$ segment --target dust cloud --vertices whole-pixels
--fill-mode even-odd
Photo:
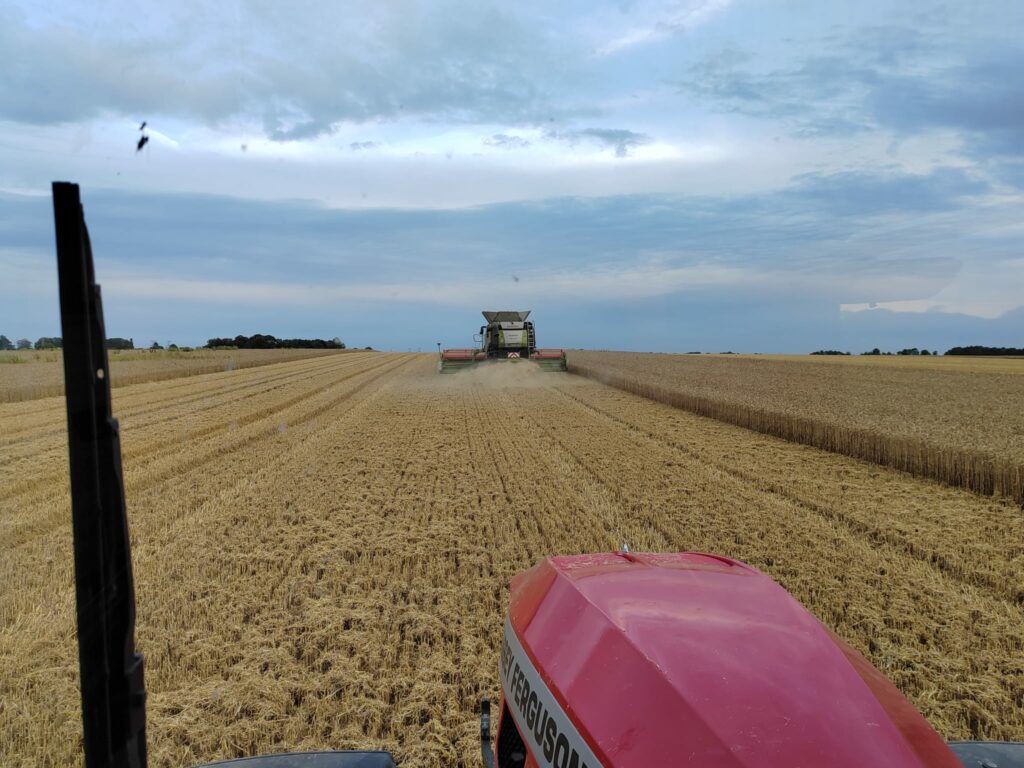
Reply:
[[[454,386],[493,388],[510,388],[517,389],[546,387],[553,383],[552,378],[559,380],[569,377],[553,372],[545,372],[533,362],[506,362],[484,363],[472,368],[452,374],[445,374],[443,378],[450,381]]]
[[[554,386],[562,388],[585,382],[580,377],[562,372],[543,371],[537,364],[528,361],[483,363],[454,373],[442,374],[437,370],[435,356],[428,371],[424,366],[421,374],[402,382],[402,388],[436,391],[463,391],[476,389],[489,390],[521,390],[548,389]]]

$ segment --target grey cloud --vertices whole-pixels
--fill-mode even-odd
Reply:
[[[451,210],[333,209],[302,201],[260,202],[212,195],[150,194],[87,190],[86,201],[97,244],[102,244],[106,258],[121,260],[126,267],[160,270],[169,276],[195,275],[208,279],[234,279],[239,275],[269,282],[300,269],[311,280],[345,279],[408,280],[515,263],[519,277],[539,268],[553,265],[569,269],[601,262],[617,263],[653,253],[696,254],[717,264],[741,268],[764,263],[783,270],[847,270],[868,264],[892,267],[895,252],[905,259],[933,258],[984,225],[973,220],[971,196],[986,188],[959,169],[941,169],[928,175],[848,173],[801,176],[785,191],[736,197],[646,195],[597,198],[561,198],[529,203],[506,203]],[[0,195],[0,238],[12,247],[49,248],[51,222],[46,199]],[[914,214],[882,243],[862,243],[878,236],[877,216],[901,213]],[[289,255],[283,272],[281,254]]]
[[[349,149],[353,151],[359,151],[370,150],[378,147],[380,143],[373,141],[363,141],[359,142],[353,142],[349,144]]]
[[[587,129],[562,131],[552,130],[545,131],[545,138],[564,142],[574,146],[582,142],[591,142],[606,146],[614,149],[616,157],[626,157],[631,149],[651,143],[652,139],[646,135],[623,129],[611,129],[589,128]]]
[[[978,272],[1020,256],[1016,209],[975,205],[971,198],[985,187],[960,169],[946,168],[927,175],[850,173],[804,175],[785,191],[736,197],[647,195],[556,199],[445,210],[334,209],[304,201],[256,201],[205,195],[83,190],[94,247],[103,264],[104,282],[149,283],[158,293],[161,282],[179,280],[260,288],[282,285],[282,295],[355,286],[449,286],[478,285],[480,274],[506,274],[514,262],[520,291],[556,278],[568,295],[578,274],[614,293],[618,282],[642,284],[659,296],[637,304],[620,298],[622,321],[628,325],[649,310],[653,328],[684,306],[693,309],[692,323],[712,316],[728,329],[751,302],[768,300],[772,311],[758,316],[757,323],[782,323],[773,344],[796,343],[807,328],[818,327],[824,314],[795,318],[810,302],[835,311],[838,303],[927,298],[955,278],[962,262],[974,261]],[[55,333],[39,313],[54,304],[25,297],[22,275],[38,280],[40,265],[49,265],[46,285],[52,287],[52,215],[47,198],[0,194],[0,234],[11,279],[0,307],[0,325],[33,336]],[[137,299],[137,320],[128,321],[125,299],[105,293],[116,327],[153,328],[152,337],[201,340],[245,321],[248,332],[284,332],[266,328],[266,307],[233,310],[212,296],[191,305],[183,298]],[[466,327],[466,307],[433,303],[430,309],[363,304],[346,308],[343,338],[355,334],[386,343],[413,337],[422,312],[452,319],[454,332]],[[580,292],[570,312],[567,301],[548,298],[549,311],[564,310],[566,332],[581,326],[579,307],[593,309],[595,338],[617,331],[620,313],[610,323],[607,303],[595,303]],[[318,312],[316,323],[293,336],[341,323],[335,303],[320,310],[297,303],[281,320]],[[686,285],[691,272],[725,275],[721,283],[696,288]],[[555,323],[545,322],[545,339],[556,335]],[[904,346],[919,346],[923,341],[911,338]],[[885,343],[878,336],[868,347]]]
[[[924,30],[933,28],[933,23],[926,19],[918,19],[919,28],[893,25],[876,25],[853,30],[847,35],[838,37],[835,41],[839,48],[858,60],[867,64],[885,67],[894,67],[903,65],[933,54],[943,49],[942,44]]]
[[[1019,76],[1021,51],[1006,52],[1000,57],[956,67],[949,67],[936,75],[893,77],[872,92],[868,102],[874,116],[880,123],[904,132],[912,132],[926,128],[940,127],[961,130],[971,135],[968,151],[975,153],[1024,156],[1024,83]]]
[[[1005,182],[1020,188],[1024,190],[1024,159],[1020,160],[1010,159],[1001,159],[994,164],[992,172],[995,177]]]
[[[311,119],[289,120],[286,116],[279,113],[271,113],[264,116],[264,130],[269,139],[276,141],[297,141],[314,138],[320,135],[332,133],[334,129],[331,121]]]
[[[39,29],[29,26],[23,16],[13,9],[0,7],[0,110],[0,117],[35,124],[61,123],[95,116],[112,109],[137,120],[176,111],[214,121],[239,110],[244,101],[230,73],[204,71],[204,66],[187,51],[182,51],[172,67],[165,61],[170,54],[165,45],[101,41],[65,27]]]
[[[1019,308],[994,319],[979,318],[953,312],[934,311],[915,313],[899,313],[883,309],[841,314],[842,331],[841,335],[848,347],[855,351],[866,350],[878,345],[880,339],[903,340],[903,347],[916,346],[943,351],[951,346],[979,344],[998,346],[1019,346],[1024,320],[1024,308]],[[899,343],[890,342],[892,349],[901,348]]]
[[[708,57],[690,69],[689,76],[679,84],[681,90],[701,98],[721,110],[789,122],[796,136],[849,135],[882,127],[907,135],[936,128],[954,129],[966,135],[966,153],[980,159],[993,155],[1024,156],[1024,81],[1018,75],[1022,49],[1004,44],[963,43],[949,51],[916,30],[899,27],[875,27],[856,31],[833,41],[829,53],[808,55],[793,66],[760,71],[752,54],[726,49]]]
[[[521,137],[507,134],[496,134],[484,141],[485,145],[506,149],[521,149],[531,146],[532,142]]]
[[[670,0],[666,2],[643,2],[620,5],[620,13],[624,15],[632,13],[638,17],[635,24],[622,19],[616,29],[616,34],[596,51],[601,54],[608,54],[625,49],[658,41],[685,33],[705,22],[726,8],[730,0]]]
[[[713,57],[693,67],[688,78],[679,84],[682,90],[708,101],[723,110],[758,117],[788,119],[796,125],[795,132],[804,135],[847,134],[866,129],[870,124],[865,120],[860,106],[869,88],[878,78],[877,72],[871,69],[851,65],[848,59],[837,55],[822,55],[807,58],[795,67],[765,72],[751,71],[742,65],[751,59],[744,57]]]
[[[989,184],[973,177],[961,168],[940,168],[928,174],[845,172],[829,174],[807,174],[796,177],[794,186],[782,194],[818,209],[845,216],[867,216],[893,212],[913,213],[952,210],[962,205],[965,198],[986,193],[990,188]]]
[[[161,115],[199,119],[213,125],[237,117],[262,119],[267,135],[276,140],[296,140],[326,133],[338,122],[365,122],[403,118],[533,124],[578,114],[579,108],[562,107],[552,95],[571,66],[543,33],[507,9],[451,0],[427,6],[397,7],[382,3],[353,13],[351,9],[326,2],[307,14],[279,4],[248,4],[230,31],[238,45],[226,44],[228,19],[219,19],[205,6],[176,18],[159,34],[128,41],[114,28],[106,32],[66,25],[32,25],[14,9],[0,10],[0,118],[38,124],[69,122],[114,113],[137,119]]]

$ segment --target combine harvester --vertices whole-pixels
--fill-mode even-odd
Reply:
[[[561,349],[537,349],[534,324],[527,319],[531,311],[522,311],[482,311],[487,324],[481,327],[479,333],[474,338],[481,343],[480,349],[446,349],[440,352],[438,367],[439,373],[452,373],[481,364],[496,362],[518,362],[526,359],[538,365],[543,371],[567,371],[566,353]]]
[[[502,690],[495,749],[491,745],[490,703],[481,703],[480,752],[485,768],[959,768],[1024,768],[1024,743],[964,742],[947,744],[905,697],[861,655],[824,626],[771,578],[733,559],[701,553],[633,553],[624,551],[548,558],[513,579],[498,668]],[[117,422],[111,414],[110,383],[100,296],[76,185],[54,184],[67,411],[85,768],[146,768],[144,661],[135,644],[135,601]],[[392,755],[382,751],[325,751],[258,756],[217,763],[238,768],[396,768]]]

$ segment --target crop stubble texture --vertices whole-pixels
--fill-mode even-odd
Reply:
[[[859,358],[808,362],[796,359],[573,351],[569,358],[570,371],[640,396],[763,433],[869,461],[984,494],[1004,495],[1024,506],[1024,360],[919,359],[907,364],[900,358]]]
[[[184,351],[174,350],[154,351],[141,350],[109,350],[112,388],[230,370],[247,368],[321,356],[347,353],[339,350],[295,349],[257,350],[253,349],[200,349]],[[7,364],[0,365],[0,402],[16,402],[63,395],[63,363],[60,349],[37,352],[22,351],[6,353]]]
[[[439,377],[430,356],[353,354],[116,390],[115,409],[123,424],[127,492],[137,581],[139,642],[147,660],[152,763],[166,766],[289,749],[388,747],[406,766],[475,765],[478,698],[497,695],[497,656],[509,578],[547,554],[616,549],[627,541],[634,550],[698,549],[739,557],[768,572],[893,679],[946,737],[1024,738],[1023,524],[1014,505],[921,481],[871,465],[755,434],[575,377],[536,373],[524,365]],[[80,740],[62,400],[0,406],[0,470],[19,479],[0,488],[0,580],[0,653],[5,669],[0,694],[0,765],[75,765]]]

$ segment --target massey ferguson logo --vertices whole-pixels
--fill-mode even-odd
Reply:
[[[501,674],[505,699],[522,737],[539,765],[554,768],[601,768],[602,765],[553,696],[525,653],[508,621],[501,653]]]
[[[516,352],[509,352],[507,356],[509,359],[516,358],[516,359],[520,358],[520,353]]]

